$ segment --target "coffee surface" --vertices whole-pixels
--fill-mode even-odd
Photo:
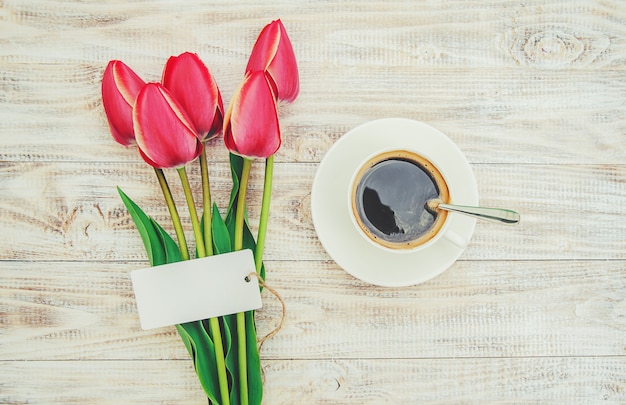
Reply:
[[[377,163],[366,171],[358,184],[356,191],[356,209],[363,223],[372,233],[376,237],[391,243],[405,243],[418,239],[427,233],[436,220],[436,216],[425,208],[425,203],[430,199],[439,198],[439,190],[434,180],[429,173],[416,163],[406,159],[392,158]]]

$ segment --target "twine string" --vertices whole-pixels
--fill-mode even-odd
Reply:
[[[245,277],[246,282],[250,282],[250,277],[253,276],[257,278],[259,284],[266,289],[273,295],[277,298],[281,305],[282,311],[280,320],[278,325],[271,331],[263,337],[257,340],[258,348],[260,352],[264,343],[269,339],[276,335],[283,327],[286,316],[286,306],[285,302],[279,293],[273,288],[268,285],[265,281],[257,272],[252,272]]]

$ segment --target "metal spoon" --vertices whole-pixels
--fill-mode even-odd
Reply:
[[[436,199],[432,199],[427,201],[425,205],[428,210],[435,213],[438,209],[440,209],[452,212],[457,212],[462,214],[507,224],[517,224],[520,220],[520,215],[515,211],[506,209],[481,207],[455,205],[443,203],[441,200]]]

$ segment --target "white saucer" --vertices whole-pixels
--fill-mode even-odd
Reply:
[[[388,118],[370,122],[355,128],[344,135],[329,149],[319,166],[313,183],[311,205],[313,222],[320,241],[330,256],[347,272],[357,278],[372,284],[391,287],[408,286],[424,282],[440,274],[453,264],[464,249],[443,238],[420,250],[405,252],[395,252],[375,247],[361,235],[352,222],[347,204],[349,185],[353,174],[368,156],[383,150],[401,149],[414,151],[436,162],[450,189],[452,203],[463,205],[478,205],[478,195],[476,183],[471,167],[460,149],[443,133],[423,123],[407,119]],[[468,243],[474,231],[476,220],[467,216],[449,213],[447,226]]]

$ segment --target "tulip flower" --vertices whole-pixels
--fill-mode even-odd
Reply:
[[[102,98],[104,108],[112,135],[115,141],[125,146],[133,145],[135,142],[135,137],[133,125],[132,111],[137,95],[145,83],[136,73],[125,64],[118,60],[112,60],[108,64],[105,70],[102,81]]]
[[[202,142],[206,141],[214,137],[221,131],[223,126],[224,108],[220,92],[216,83],[208,68],[195,53],[186,52],[176,57],[170,57],[165,66],[162,77],[162,83],[171,93],[182,106],[188,115]],[[211,229],[211,200],[207,161],[206,156],[206,150],[203,150],[200,163],[202,178],[204,217],[203,215],[205,248],[210,255],[213,251]]]
[[[125,146],[129,146],[136,143],[133,115],[133,111],[139,92],[147,85],[135,72],[122,62],[118,60],[111,60],[105,70],[102,81],[102,92],[103,104],[113,138],[119,143]],[[152,165],[166,200],[178,240],[182,258],[188,258],[188,250],[186,240],[180,222],[180,218],[162,169],[140,151],[141,156]]]
[[[245,77],[232,99],[225,116],[224,127],[224,139],[226,147],[233,153],[248,158],[266,158],[274,154],[279,148],[281,143],[279,123],[275,96],[268,75],[262,71],[255,71]]]
[[[268,72],[261,70],[257,70],[248,73],[233,97],[225,116],[224,127],[224,139],[226,147],[233,153],[244,157],[239,186],[235,218],[234,239],[233,245],[235,250],[240,250],[243,246],[243,233],[246,193],[252,158],[266,158],[270,159],[280,146],[281,142],[275,93]],[[245,313],[236,313],[237,344],[239,375],[239,389],[243,405],[247,404],[248,391],[247,378],[247,345],[257,343],[247,341]],[[262,212],[268,206],[264,190],[264,205]]]
[[[162,77],[162,84],[166,87],[187,113],[202,142],[217,135],[222,130],[224,110],[222,99],[216,82],[206,66],[195,53],[186,52],[178,56],[171,56],[165,66]]]
[[[158,83],[149,83],[144,86],[138,95],[133,113],[133,118],[136,141],[142,156],[146,162],[156,168],[179,168],[198,157],[202,151],[203,146],[194,128],[182,107],[174,98],[165,87]]]
[[[272,81],[278,99],[283,101],[290,102],[294,101],[299,92],[299,75],[293,47],[281,20],[276,20],[264,27],[259,35],[251,53],[246,69],[246,74],[259,70],[267,71]]]

